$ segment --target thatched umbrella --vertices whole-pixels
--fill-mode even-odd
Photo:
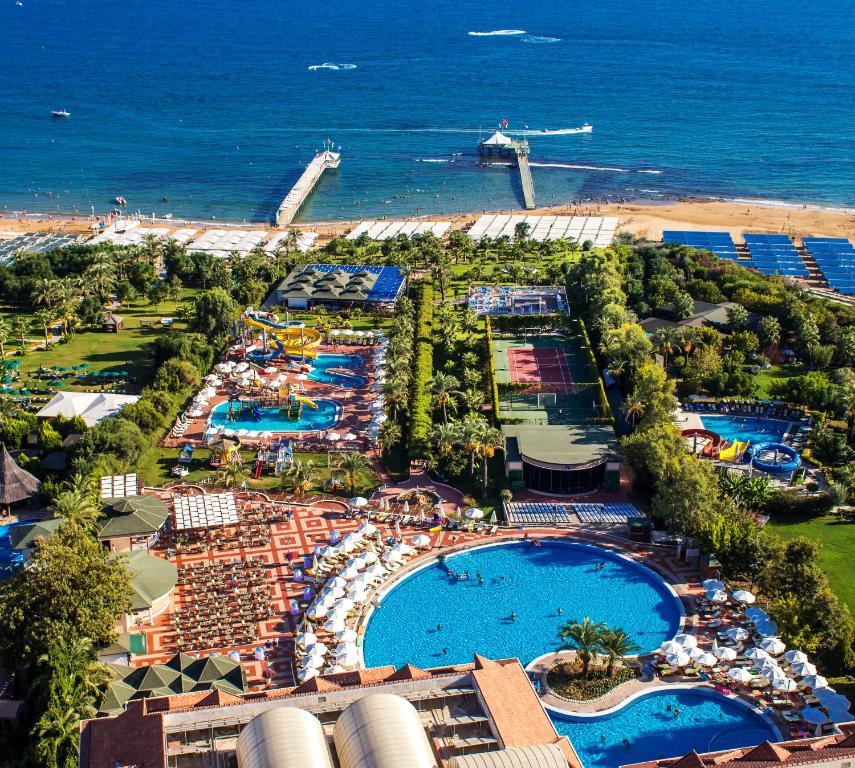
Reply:
[[[30,498],[39,492],[41,484],[35,477],[17,464],[3,444],[0,453],[0,505],[7,506]]]

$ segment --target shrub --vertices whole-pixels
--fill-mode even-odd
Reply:
[[[42,420],[37,427],[37,438],[39,447],[44,451],[54,451],[62,448],[62,438],[59,432],[46,420]]]
[[[144,397],[137,402],[125,405],[118,415],[119,418],[127,420],[134,423],[145,433],[151,433],[156,431],[163,423],[163,417],[164,411],[158,410],[152,402]]]
[[[7,448],[20,448],[32,428],[31,423],[27,420],[15,418],[4,419],[0,426],[0,440],[5,444]]]
[[[414,297],[417,305],[416,323],[414,332],[415,344],[415,357],[411,404],[411,426],[409,444],[410,458],[427,458],[430,451],[429,435],[432,426],[431,407],[431,400],[427,385],[433,374],[433,360],[432,325],[434,305],[433,300],[433,286],[428,283],[422,283],[416,288]]]
[[[77,447],[76,457],[85,462],[90,462],[97,457],[105,456],[113,458],[121,465],[128,466],[134,463],[148,446],[148,442],[138,426],[134,423],[125,419],[107,418],[94,426],[84,435]]]
[[[493,354],[492,323],[492,318],[488,315],[485,318],[485,333],[487,348],[487,356],[489,368],[489,378],[490,394],[495,418],[499,419],[499,404],[500,402],[498,385]]]
[[[153,384],[153,388],[176,393],[187,387],[192,387],[198,385],[201,379],[199,369],[189,361],[173,358],[165,362],[158,371]]]
[[[766,514],[774,518],[789,518],[804,519],[822,516],[829,513],[833,506],[833,501],[830,495],[826,493],[811,495],[804,495],[796,491],[785,490],[774,492],[770,497],[765,509]]]

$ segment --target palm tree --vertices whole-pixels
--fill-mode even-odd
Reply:
[[[13,328],[15,337],[19,342],[21,350],[22,352],[26,345],[26,335],[30,329],[30,322],[25,316],[18,316],[13,323]]]
[[[34,318],[43,328],[45,343],[45,349],[49,348],[49,338],[48,331],[54,322],[55,318],[54,312],[48,308],[38,309],[34,314]]]
[[[495,454],[496,450],[500,450],[504,448],[504,438],[501,430],[491,426],[485,419],[481,419],[481,426],[478,431],[476,439],[477,445],[477,454],[482,462],[482,487],[484,492],[486,492],[488,481],[488,462]]]
[[[628,634],[621,628],[608,629],[603,632],[600,642],[601,650],[607,654],[608,658],[606,673],[608,677],[612,677],[613,673],[614,664],[617,659],[622,659],[640,649],[640,648]]]
[[[57,496],[51,508],[55,517],[64,518],[68,524],[80,526],[90,533],[95,533],[97,522],[101,515],[101,509],[94,501],[91,495],[81,490],[65,490]]]
[[[32,299],[34,305],[44,304],[48,309],[52,306],[56,298],[58,283],[57,279],[47,278],[40,278],[34,283]]]
[[[434,425],[431,433],[431,441],[436,447],[437,453],[441,455],[445,455],[449,453],[455,444],[459,442],[461,435],[461,431],[458,423],[450,424],[438,424]]]
[[[842,505],[846,502],[848,495],[848,489],[844,484],[836,482],[828,486],[828,494],[833,506],[834,512],[839,512]]]
[[[378,436],[378,442],[381,453],[386,450],[395,445],[401,440],[402,434],[401,426],[398,422],[391,420],[387,420],[380,428]]]
[[[622,405],[622,410],[624,415],[634,427],[639,417],[643,416],[645,409],[645,404],[635,393],[626,398]]]
[[[652,341],[654,345],[663,355],[663,367],[667,369],[669,357],[675,351],[680,348],[681,336],[677,328],[667,327],[663,327],[656,330],[653,336]]]
[[[356,451],[351,451],[336,455],[334,462],[335,468],[339,470],[348,483],[350,495],[353,497],[358,476],[370,468],[370,463],[366,456]]]
[[[456,402],[454,398],[461,393],[458,391],[459,384],[459,380],[453,375],[437,372],[428,383],[428,390],[432,396],[431,400],[433,408],[442,408],[443,422],[448,424],[448,408],[456,409]]]
[[[4,318],[0,317],[0,360],[5,360],[5,346],[9,339],[11,331],[9,326]]]
[[[587,678],[593,656],[601,650],[605,627],[602,623],[593,623],[587,615],[581,622],[570,621],[560,628],[558,632],[559,637],[562,642],[561,650],[575,650],[582,664],[582,675]]]
[[[217,482],[225,488],[232,488],[240,486],[248,481],[250,474],[248,468],[243,463],[237,462],[228,462],[220,471],[217,476]]]
[[[304,495],[311,488],[317,477],[317,471],[313,462],[300,459],[296,459],[293,464],[286,472],[283,477],[289,477],[293,485],[293,490],[296,495]]]

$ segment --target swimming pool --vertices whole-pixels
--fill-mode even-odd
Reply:
[[[336,401],[327,399],[316,399],[317,410],[303,404],[299,420],[288,420],[277,407],[259,409],[260,417],[257,421],[250,412],[245,412],[233,422],[228,419],[229,406],[227,402],[217,405],[211,412],[211,424],[233,430],[244,429],[255,432],[267,431],[278,432],[287,432],[325,430],[334,426],[339,417],[339,407]]]
[[[701,752],[730,749],[758,744],[765,740],[778,741],[781,736],[763,716],[706,688],[680,691],[656,691],[633,700],[613,713],[597,717],[574,717],[549,711],[558,734],[569,737],[585,768],[616,768],[620,765],[668,757],[681,757],[693,749]],[[625,738],[631,743],[627,749],[623,742]],[[673,714],[676,707],[680,715]]]
[[[362,368],[365,363],[360,355],[335,354],[320,354],[311,363],[314,369],[307,376],[311,380],[344,388],[357,388],[365,386],[367,382],[367,377],[357,374],[352,374],[345,376],[332,372],[328,369],[346,369],[352,371]]]
[[[21,525],[26,524],[26,520],[19,523],[0,525],[0,576],[4,576],[14,566],[23,563],[23,554],[19,552],[12,550],[11,546],[10,535],[11,529],[16,525]]]
[[[781,442],[787,433],[791,422],[778,419],[739,416],[719,415],[705,415],[701,417],[703,428],[719,434],[722,438],[732,442],[736,440],[767,443],[772,442]]]
[[[657,575],[644,567],[594,546],[554,541],[535,548],[530,542],[497,544],[468,550],[448,557],[445,564],[436,561],[405,578],[379,599],[382,607],[373,611],[366,628],[363,650],[366,667],[410,662],[423,667],[471,661],[474,651],[492,658],[518,657],[525,664],[558,648],[557,630],[565,621],[587,617],[627,631],[644,652],[653,650],[679,631],[682,610],[678,601]],[[450,577],[446,568],[471,574],[465,581]],[[484,585],[478,583],[477,573],[482,574]]]

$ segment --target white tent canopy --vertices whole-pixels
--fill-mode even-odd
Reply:
[[[103,419],[115,415],[127,404],[137,402],[141,397],[134,395],[124,395],[109,393],[92,393],[63,391],[57,393],[36,415],[43,418],[52,418],[60,415],[70,419],[79,415],[88,426],[93,426]]]

